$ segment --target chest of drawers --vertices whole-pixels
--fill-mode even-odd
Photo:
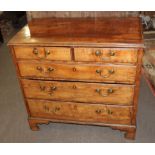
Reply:
[[[125,132],[126,138],[134,139],[136,130],[136,117],[141,66],[141,61],[143,53],[143,43],[141,33],[140,19],[136,18],[126,18],[124,19],[118,19],[119,25],[122,23],[121,29],[111,27],[114,25],[113,20],[108,21],[110,27],[106,27],[106,19],[99,19],[99,24],[95,23],[95,29],[91,34],[94,24],[87,25],[78,19],[76,20],[68,19],[72,26],[77,20],[81,25],[81,32],[78,28],[78,34],[74,29],[70,29],[72,35],[65,31],[65,24],[68,23],[61,19],[57,20],[57,25],[63,25],[64,27],[60,27],[54,29],[53,34],[49,32],[49,37],[36,36],[30,35],[28,26],[26,26],[11,39],[9,43],[14,62],[16,67],[17,73],[23,94],[28,114],[28,119],[31,130],[39,130],[38,124],[53,122],[73,123],[106,126]],[[64,28],[63,35],[58,32],[62,32],[63,28]],[[134,24],[129,23],[134,19]],[[49,22],[53,22],[51,18]]]

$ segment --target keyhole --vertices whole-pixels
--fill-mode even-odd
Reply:
[[[73,71],[75,72],[77,70],[74,66]]]
[[[73,85],[73,89],[76,89],[77,88],[76,85]]]

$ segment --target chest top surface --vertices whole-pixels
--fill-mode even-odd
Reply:
[[[54,46],[77,46],[112,47],[143,47],[143,43],[142,30],[141,25],[140,18],[135,17],[121,18],[123,17],[119,18],[59,18],[41,19],[37,19],[32,21],[18,32],[8,43],[10,45],[27,45]]]

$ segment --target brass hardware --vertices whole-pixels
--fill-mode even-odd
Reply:
[[[113,93],[115,91],[111,88],[110,88],[107,90],[108,94]]]
[[[112,70],[108,70],[108,75],[102,75],[102,70],[96,70],[96,73],[100,75],[100,76],[104,78],[108,78],[110,76],[115,73],[114,69],[110,69]]]
[[[56,86],[52,86],[50,89],[52,91],[54,91],[58,88]]]
[[[103,71],[99,70],[96,70],[96,73],[101,73]]]
[[[108,109],[107,112],[109,115],[113,114],[113,112],[112,111]]]
[[[50,55],[50,51],[49,50],[45,50],[45,56]]]
[[[60,107],[56,107],[52,109],[54,110],[52,110],[46,105],[43,106],[43,107],[46,113],[47,112],[52,112],[57,113],[55,112],[60,111]]]
[[[100,114],[102,111],[103,110],[97,109],[95,112],[98,114]]]
[[[105,97],[106,97],[114,92],[115,91],[111,88],[109,88],[106,93],[107,94],[103,94],[101,89],[97,89],[95,90],[100,96]]]
[[[41,72],[43,71],[43,68],[39,66],[37,66],[36,69]]]
[[[96,51],[95,54],[97,56],[101,56],[102,52],[101,54],[101,51]]]
[[[50,72],[54,71],[54,68],[49,67],[47,70]]]
[[[77,70],[74,66],[73,71],[75,72]]]
[[[36,47],[35,49],[34,47],[33,52],[35,55],[38,55],[38,51]]]
[[[115,56],[115,52],[111,51],[109,53],[110,56]]]
[[[100,89],[96,89],[96,92],[100,93],[101,90]]]
[[[108,74],[113,74],[115,72],[114,69],[112,69],[108,71],[110,73]]]
[[[77,88],[76,85],[73,85],[73,89],[76,89]]]
[[[102,114],[100,113],[106,112],[110,115],[112,115],[114,113],[109,109],[105,111],[100,109],[98,109],[94,111],[98,114]]]
[[[40,86],[41,91],[45,91],[46,87],[44,86]]]
[[[60,111],[60,107],[55,107],[54,110],[54,112]]]
[[[50,110],[48,106],[44,105],[44,107],[43,107],[46,112],[50,112],[48,111]]]

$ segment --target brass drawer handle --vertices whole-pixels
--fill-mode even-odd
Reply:
[[[39,87],[41,91],[46,93],[50,95],[53,95],[53,92],[56,91],[57,87],[55,86],[53,86],[46,88],[46,86],[39,86]]]
[[[54,91],[58,88],[55,86],[54,86],[50,87],[51,92],[52,91]]]
[[[111,115],[114,113],[109,109],[108,108],[107,112],[110,116]]]
[[[55,90],[56,92],[57,88],[56,86],[51,86],[49,92],[48,92],[50,96],[51,94],[51,97],[54,93]]]
[[[50,67],[46,70],[48,70],[48,72],[53,72],[54,70],[55,69]]]
[[[50,50],[45,50],[45,57],[46,57],[51,54]]]
[[[99,109],[95,110],[96,114],[100,114],[106,112],[108,115],[112,115],[114,113],[109,109],[105,110],[107,111],[104,110]]]
[[[43,91],[45,91],[46,87],[47,86],[40,86],[40,90]]]
[[[98,109],[94,111],[98,114],[100,114],[104,111],[100,109]]]
[[[34,47],[33,52],[35,55],[38,55],[39,52],[36,47],[35,49]]]
[[[108,61],[110,59],[111,56],[115,56],[115,52],[114,51],[110,50],[110,52],[108,53],[109,56],[108,57],[101,57],[101,59],[102,61]],[[102,54],[101,51],[97,51],[95,53],[96,56],[101,56]],[[109,57],[110,56],[110,57]]]
[[[46,105],[43,106],[44,111],[49,113],[50,112],[56,113],[56,112],[60,111],[60,107],[56,107],[52,109],[49,109],[51,108]]]
[[[101,51],[96,51],[95,54],[97,56],[101,56],[102,55]]]
[[[110,94],[114,93],[114,90],[111,88],[109,88],[106,92],[106,94],[103,94],[101,89],[96,89],[96,91],[100,96],[105,97],[109,96]]]
[[[36,69],[41,72],[43,71],[43,68],[39,66],[37,66]]]
[[[112,70],[108,70],[108,75],[102,75],[102,70],[96,70],[96,73],[100,75],[101,77],[106,78],[110,77],[111,75],[115,73],[114,69],[110,69]]]
[[[60,107],[55,107],[53,111],[55,113],[59,111],[60,111]]]
[[[115,52],[114,51],[110,51],[109,54],[111,56],[115,56]]]

